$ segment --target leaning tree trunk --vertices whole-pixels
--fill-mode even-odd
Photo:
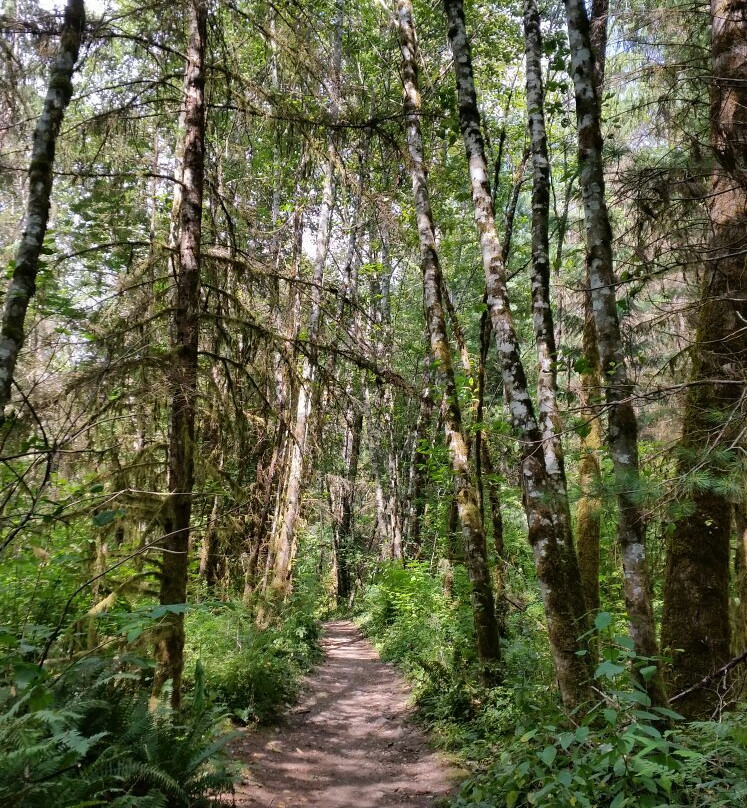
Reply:
[[[51,70],[47,93],[41,115],[35,127],[29,173],[29,194],[25,217],[25,226],[16,255],[13,273],[6,295],[0,333],[0,425],[4,422],[5,408],[10,398],[13,378],[19,352],[23,344],[25,319],[29,303],[35,292],[39,260],[48,225],[53,177],[53,169],[57,140],[66,108],[72,96],[72,75],[77,61],[85,24],[85,9],[83,0],[68,0],[65,10],[58,52]]]
[[[308,334],[309,350],[303,361],[294,421],[291,432],[286,482],[271,554],[268,560],[270,567],[270,589],[275,598],[284,599],[289,595],[292,584],[292,564],[296,548],[296,529],[301,503],[301,491],[306,463],[308,424],[311,413],[312,397],[316,374],[317,353],[316,346],[320,331],[321,317],[321,295],[329,244],[334,196],[334,146],[330,137],[325,168],[322,202],[319,215],[314,268],[312,276],[311,301]]]
[[[479,657],[484,664],[500,659],[499,634],[486,555],[485,538],[474,479],[469,465],[467,443],[462,429],[461,416],[450,347],[447,336],[442,296],[443,280],[436,246],[435,231],[429,195],[420,124],[420,96],[418,82],[418,52],[411,0],[398,0],[396,5],[404,83],[406,124],[414,202],[420,244],[426,314],[431,350],[444,393],[443,420],[451,462],[458,511],[464,536],[467,568],[472,586],[472,605]]]
[[[680,467],[683,477],[696,466],[699,472],[707,470],[717,482],[738,471],[740,460],[738,446],[745,415],[745,369],[747,362],[747,282],[744,257],[747,246],[747,68],[744,51],[747,28],[747,5],[733,0],[711,0],[711,41],[714,79],[711,88],[711,137],[717,163],[709,196],[710,235],[693,351],[693,371],[685,407]],[[662,645],[671,650],[673,660],[669,675],[670,687],[675,693],[685,689],[724,664],[730,656],[729,587],[729,560],[732,502],[718,483],[696,488],[692,496],[692,512],[677,522],[668,547],[665,582]],[[712,689],[700,688],[677,702],[677,708],[689,717],[708,717],[718,707],[718,694]]]
[[[171,402],[168,462],[168,487],[170,494],[167,510],[160,577],[160,603],[164,605],[181,604],[186,601],[190,526],[194,472],[194,450],[197,385],[202,215],[205,141],[205,58],[208,0],[193,0],[189,6],[189,30],[184,81],[184,122],[178,257],[176,270],[171,337],[172,366],[169,381]],[[158,693],[167,679],[172,681],[172,705],[178,708],[181,698],[181,683],[183,667],[184,614],[167,613],[158,635],[155,651],[159,666],[154,683],[154,692]]]
[[[297,544],[296,528],[301,506],[301,490],[307,466],[308,424],[311,415],[317,374],[318,351],[317,344],[321,329],[322,301],[322,290],[329,246],[335,191],[335,143],[331,129],[327,135],[327,157],[325,165],[322,198],[319,215],[314,266],[312,275],[311,298],[308,332],[308,353],[304,357],[289,450],[290,457],[287,467],[286,479],[273,536],[271,551],[268,555],[268,569],[269,587],[273,598],[283,600],[289,595],[292,587],[292,566]],[[336,0],[334,27],[332,42],[333,58],[327,87],[330,98],[331,116],[335,120],[339,113],[342,64],[342,22],[345,0]]]
[[[527,384],[509,304],[502,252],[497,233],[474,81],[470,48],[466,32],[462,0],[444,0],[449,26],[449,38],[454,56],[460,122],[468,161],[476,225],[478,230],[486,282],[488,306],[500,360],[507,403],[514,427],[520,433],[524,503],[537,572],[542,588],[550,640],[563,702],[571,710],[590,697],[588,666],[584,657],[577,655],[579,628],[574,607],[581,599],[579,578],[568,574],[559,546],[565,537],[557,535],[559,504],[548,478],[540,434]]]
[[[606,205],[600,113],[588,17],[583,0],[565,0],[576,108],[579,148],[580,182],[584,206],[585,232],[591,303],[609,414],[608,443],[613,462],[619,514],[618,536],[624,569],[624,592],[631,637],[637,654],[642,657],[656,657],[658,652],[645,547],[645,527],[639,502],[641,494],[638,459],[637,418],[632,404],[633,386],[628,379],[616,301],[611,227]],[[656,674],[645,684],[653,703],[662,704],[666,701],[661,675]]]

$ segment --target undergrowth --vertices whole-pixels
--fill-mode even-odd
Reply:
[[[747,803],[747,713],[727,714],[721,722],[686,723],[675,711],[652,707],[646,693],[638,689],[629,671],[637,669],[639,678],[654,675],[656,660],[637,658],[628,637],[615,633],[614,618],[604,611],[597,616],[592,644],[601,651],[594,684],[600,700],[584,715],[567,720],[558,707],[539,603],[525,602],[507,618],[500,685],[489,687],[481,682],[474,654],[466,575],[457,569],[444,586],[444,576],[431,574],[427,566],[386,564],[359,603],[358,622],[388,660],[398,663],[413,684],[417,711],[441,744],[459,755],[474,771],[453,803],[454,808],[574,808],[662,808],[666,806],[734,808]]]
[[[116,808],[201,808],[213,804],[218,794],[230,791],[234,779],[222,750],[230,735],[226,733],[225,710],[211,706],[205,698],[202,673],[198,670],[192,697],[178,714],[164,704],[150,705],[145,687],[152,663],[132,654],[116,658],[88,657],[56,677],[19,659],[3,671],[3,685],[0,689],[0,804],[5,808],[89,808],[107,805]]]
[[[204,668],[207,694],[212,700],[228,709],[233,717],[245,722],[266,722],[275,720],[287,705],[296,697],[301,677],[320,658],[319,625],[311,610],[304,609],[294,599],[269,627],[258,628],[251,614],[239,603],[217,603],[201,606],[199,610],[187,615],[186,624],[187,644],[185,650],[187,661],[186,674],[188,681],[192,679],[198,661]]]

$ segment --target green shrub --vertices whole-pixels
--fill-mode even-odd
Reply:
[[[404,568],[399,564],[389,563],[384,565],[360,602],[359,623],[368,636],[376,643],[383,657],[400,665],[412,683],[419,717],[428,724],[439,742],[471,759],[485,759],[503,734],[512,730],[520,714],[515,696],[524,690],[525,669],[537,671],[537,659],[524,645],[504,649],[508,664],[504,670],[505,684],[499,687],[487,688],[482,681],[474,650],[474,630],[469,598],[469,584],[466,573],[460,566],[447,573],[452,577],[450,594],[445,593],[442,576],[432,574],[426,564],[409,564]]]
[[[747,797],[747,721],[743,714],[732,716],[721,724],[705,723],[674,729],[666,729],[665,717],[671,719],[672,713],[638,703],[648,700],[644,693],[636,693],[629,702],[618,702],[603,709],[602,720],[593,720],[574,729],[544,724],[528,730],[520,727],[495,764],[463,785],[460,795],[453,803],[454,808],[523,808],[527,806],[597,808],[663,808],[667,806],[743,806]]]
[[[301,677],[319,657],[319,626],[314,616],[299,608],[293,600],[275,625],[261,629],[257,627],[250,613],[239,604],[212,604],[187,615],[186,625],[187,641],[187,681],[193,679],[198,658],[204,669],[207,694],[211,699],[229,709],[233,716],[245,721],[269,721],[275,719],[285,706],[295,698]]]
[[[631,638],[614,633],[614,616],[604,611],[595,618],[595,627],[587,636],[597,633],[602,658],[595,670],[597,689],[603,699],[574,727],[556,710],[556,721],[548,724],[546,716],[553,714],[548,705],[532,710],[537,721],[531,725],[525,718],[516,728],[513,739],[504,744],[497,761],[479,775],[465,782],[453,808],[525,808],[529,806],[596,808],[664,808],[668,806],[742,806],[747,798],[747,715],[737,713],[720,724],[710,722],[685,724],[683,717],[670,709],[651,706],[650,698],[639,685],[655,675],[659,660],[636,656]]]

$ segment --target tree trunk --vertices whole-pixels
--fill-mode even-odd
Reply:
[[[657,656],[658,652],[645,547],[645,527],[639,502],[641,495],[638,462],[637,421],[631,398],[635,390],[628,379],[616,301],[611,228],[606,205],[600,117],[588,16],[583,0],[565,0],[575,97],[579,147],[580,182],[584,207],[585,231],[590,291],[600,362],[605,382],[605,394],[609,412],[608,446],[612,455],[619,512],[618,538],[622,556],[624,576],[624,592],[631,636],[637,655],[648,658]],[[664,704],[666,700],[661,676],[657,674],[645,684],[653,704]]]
[[[554,506],[560,554],[569,580],[580,580],[579,566],[574,546],[561,435],[563,428],[557,401],[557,356],[550,290],[550,264],[549,221],[551,170],[546,136],[542,66],[543,46],[536,0],[524,0],[524,15],[527,108],[533,172],[532,201],[532,317],[538,355],[538,376],[537,380],[538,420],[548,478],[556,500]],[[584,626],[586,611],[582,586],[570,587],[575,617]]]
[[[427,461],[427,456],[423,451],[423,443],[428,433],[433,412],[432,383],[432,372],[429,365],[424,375],[424,386],[421,394],[419,408],[410,450],[409,471],[406,500],[406,509],[403,522],[404,552],[409,557],[419,557],[421,549],[421,526],[425,503],[423,492],[425,479],[424,467]]]
[[[422,262],[426,316],[432,353],[444,392],[444,425],[451,462],[458,510],[464,536],[466,561],[472,588],[472,603],[479,659],[484,663],[496,662],[500,657],[499,634],[486,555],[485,539],[474,480],[468,461],[467,445],[463,431],[450,346],[448,342],[442,297],[443,279],[436,247],[435,232],[427,182],[427,171],[424,163],[420,122],[420,96],[418,84],[418,53],[411,0],[397,0],[397,18],[403,65],[407,135],[412,183]]]
[[[36,280],[41,252],[48,225],[53,179],[53,169],[57,140],[65,111],[72,96],[72,76],[78,57],[85,24],[85,9],[83,0],[68,0],[65,9],[58,52],[51,70],[47,92],[41,115],[35,127],[29,173],[29,194],[25,217],[25,226],[17,253],[12,277],[6,293],[0,336],[0,425],[4,422],[6,404],[10,401],[12,383],[19,352],[23,344],[25,318],[29,303],[36,290]]]
[[[603,430],[599,410],[602,394],[602,387],[593,311],[589,291],[590,286],[588,267],[585,275],[587,288],[584,293],[584,324],[582,340],[582,355],[584,360],[580,375],[579,401],[584,427],[580,436],[579,483],[580,494],[577,510],[577,552],[586,607],[592,613],[600,608],[599,581],[602,502],[600,497],[601,481],[600,451],[603,444]],[[590,36],[593,50],[595,73],[594,77],[598,98],[602,98],[606,57],[607,35],[608,0],[592,0]]]
[[[190,519],[192,504],[198,351],[202,215],[205,136],[205,59],[207,16],[207,0],[193,0],[189,6],[189,33],[184,82],[184,123],[181,195],[179,215],[179,258],[176,269],[171,340],[172,366],[169,383],[171,401],[168,467],[168,488],[171,495],[165,522],[164,554],[161,566],[160,601],[161,605],[180,604],[186,602]],[[172,681],[171,705],[178,708],[181,698],[181,682],[183,666],[184,615],[169,613],[164,618],[156,645],[156,656],[159,666],[154,682],[154,692],[158,693],[167,679]]]
[[[352,592],[352,575],[351,566],[353,550],[353,519],[355,495],[355,488],[360,450],[363,416],[362,412],[354,412],[351,407],[347,413],[348,419],[345,431],[345,444],[343,450],[343,475],[330,475],[328,479],[330,506],[333,523],[333,536],[337,586],[336,596],[339,605],[347,604]]]
[[[551,646],[557,671],[562,699],[567,709],[573,709],[589,697],[589,670],[585,659],[577,654],[579,629],[573,607],[582,596],[570,593],[580,590],[580,581],[569,576],[562,561],[557,534],[557,503],[547,475],[541,437],[534,414],[509,305],[502,253],[497,234],[472,68],[471,56],[461,0],[444,0],[449,26],[449,38],[454,55],[460,122],[468,160],[474,208],[486,280],[488,306],[500,360],[507,405],[515,428],[521,437],[521,449],[524,504],[537,572],[542,588]]]
[[[711,0],[711,41],[714,79],[711,88],[711,139],[717,161],[709,197],[711,234],[701,292],[693,357],[693,372],[686,400],[680,456],[680,471],[684,476],[693,469],[706,470],[717,480],[738,472],[738,442],[744,423],[744,395],[747,360],[747,280],[744,257],[747,246],[747,157],[744,146],[747,135],[747,65],[744,58],[744,40],[747,29],[747,9],[744,3],[731,0]],[[717,483],[697,487],[692,497],[692,512],[677,523],[668,548],[665,579],[662,643],[674,655],[669,677],[672,692],[681,692],[728,661],[730,653],[730,630],[728,600],[730,539],[732,503]],[[687,717],[708,717],[718,705],[716,692],[702,687],[676,704]]]
[[[323,191],[317,231],[315,263],[312,276],[311,303],[308,332],[309,350],[304,358],[289,449],[290,459],[288,464],[285,491],[270,559],[270,587],[275,597],[283,600],[290,593],[292,564],[296,548],[296,524],[299,516],[307,448],[308,421],[311,413],[312,388],[315,381],[317,356],[315,346],[319,336],[321,317],[321,291],[323,283],[331,228],[331,219],[334,200],[334,147],[330,137],[325,168]]]

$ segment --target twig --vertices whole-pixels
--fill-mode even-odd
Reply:
[[[695,691],[701,689],[717,679],[725,675],[733,668],[746,661],[747,661],[747,649],[738,656],[734,658],[713,673],[708,675],[695,684],[669,699],[670,703],[676,702]]]

